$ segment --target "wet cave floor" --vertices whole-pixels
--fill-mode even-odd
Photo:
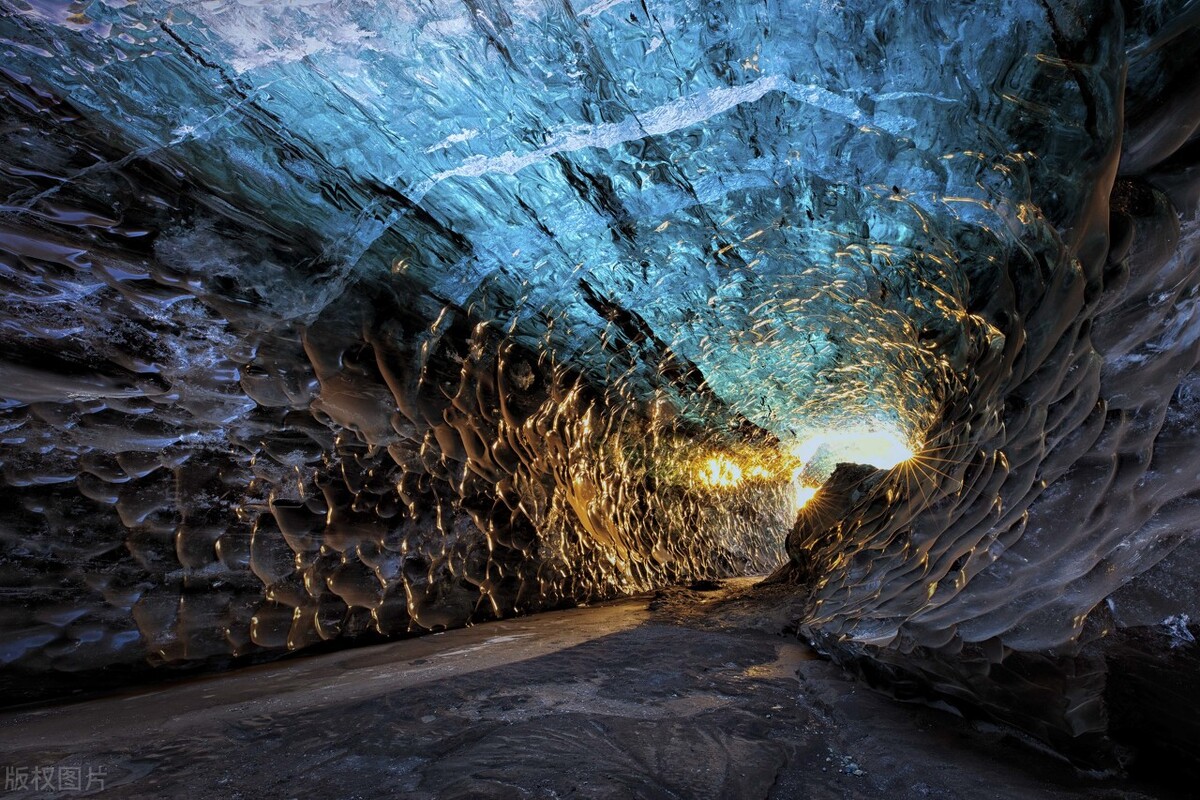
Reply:
[[[1168,790],[1082,777],[1064,764],[1022,745],[1005,733],[929,707],[899,704],[858,684],[781,629],[790,609],[788,599],[763,602],[762,591],[741,580],[707,591],[679,589],[609,604],[504,621],[423,637],[263,665],[74,702],[0,712],[0,747],[5,765],[80,776],[81,790],[8,791],[2,797],[438,798],[1175,798]]]

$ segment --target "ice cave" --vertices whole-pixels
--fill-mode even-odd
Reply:
[[[1197,0],[0,0],[0,751],[5,797],[464,798],[1180,798],[1200,793],[1200,28]]]

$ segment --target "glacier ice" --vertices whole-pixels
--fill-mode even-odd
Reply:
[[[1194,10],[1188,3],[998,0],[984,14],[973,3],[864,0],[797,2],[499,2],[0,0],[0,84],[5,94],[0,252],[5,294],[0,356],[5,504],[0,512],[6,592],[4,665],[10,676],[76,673],[122,662],[167,664],[298,648],[336,638],[424,631],[701,578],[781,570],[810,598],[801,631],[849,663],[867,659],[998,710],[1020,705],[963,664],[1076,652],[1114,626],[1188,613],[1195,595],[1150,592],[1135,577],[1169,567],[1196,511],[1197,213]],[[837,466],[868,457],[831,445],[851,430],[892,438],[917,455],[891,470]],[[1091,704],[1044,712],[1034,732],[1055,744],[1104,729]]]

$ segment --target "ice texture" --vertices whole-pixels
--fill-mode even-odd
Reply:
[[[0,337],[4,630],[0,659],[11,675],[77,672],[120,663],[168,663],[297,648],[340,637],[424,631],[711,577],[781,570],[810,598],[800,630],[844,658],[906,665],[946,691],[1004,706],[963,664],[963,654],[1073,653],[1123,618],[1141,626],[1197,612],[1194,592],[1149,592],[1135,582],[1192,534],[1197,502],[1198,204],[1195,3],[1033,2],[796,2],[437,0],[430,2],[1,0],[0,275],[6,292]],[[918,455],[894,470],[842,467],[797,517],[795,446],[825,431],[895,431]],[[1081,699],[1033,731],[1049,741],[1098,731],[1103,717]]]

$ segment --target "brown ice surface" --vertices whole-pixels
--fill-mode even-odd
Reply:
[[[895,702],[860,685],[783,630],[795,601],[785,591],[756,588],[751,600],[749,581],[730,581],[703,591],[681,588],[607,604],[496,622],[425,637],[319,655],[62,704],[9,710],[0,714],[0,763],[20,767],[73,766],[105,772],[104,792],[6,792],[7,797],[220,798],[865,798],[1143,798],[1171,796],[1122,783],[1092,779],[1028,747],[1001,729],[979,726],[940,710]]]

